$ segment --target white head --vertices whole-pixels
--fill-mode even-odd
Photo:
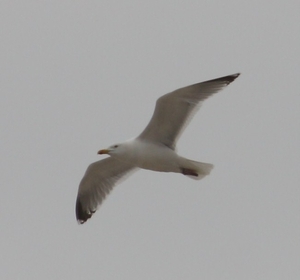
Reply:
[[[120,143],[112,145],[106,149],[102,149],[98,151],[98,154],[107,154],[111,156],[117,155],[121,155],[121,154],[125,153],[126,149],[126,144],[124,143]]]

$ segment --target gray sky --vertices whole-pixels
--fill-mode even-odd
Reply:
[[[300,193],[299,184],[300,150],[300,92],[300,46],[299,1],[222,1],[76,1],[22,1],[2,0],[0,6],[1,41],[0,45],[1,135],[1,186],[0,217],[1,221],[0,246],[0,279],[147,279],[265,279],[300,279]],[[241,76],[226,89],[205,102],[179,141],[178,148],[180,154],[198,161],[213,163],[215,167],[211,175],[200,181],[195,181],[178,174],[164,174],[148,171],[140,171],[115,188],[91,220],[81,227],[76,223],[74,209],[78,185],[88,165],[101,158],[95,153],[101,148],[138,135],[150,119],[156,99],[163,94],[183,86],[230,74],[241,72]]]

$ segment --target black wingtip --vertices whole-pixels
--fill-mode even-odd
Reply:
[[[240,73],[235,73],[237,74],[234,74],[222,77],[207,81],[208,83],[213,82],[225,82],[226,84],[227,85],[228,85],[234,81],[238,76],[239,78]]]
[[[91,219],[91,217],[93,213],[89,213],[86,211],[84,211],[81,201],[80,202],[79,197],[76,202],[76,210],[75,208],[77,222],[80,224],[82,224],[86,222],[90,217]]]
[[[229,75],[228,77],[229,83],[233,82],[235,79],[239,77],[241,73],[235,73],[237,74]]]

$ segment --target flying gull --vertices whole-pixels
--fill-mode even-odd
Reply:
[[[236,79],[240,74],[236,74],[230,75],[181,88],[162,96],[157,100],[155,110],[150,121],[142,133],[137,137],[122,143],[115,144],[105,149],[100,150],[97,154],[108,154],[110,157],[104,159],[93,163],[89,165],[84,176],[80,182],[76,204],[76,216],[78,223],[82,224],[88,220],[95,212],[106,196],[116,184],[123,180],[134,171],[138,170],[139,168],[162,172],[171,172],[180,173],[194,179],[198,180],[209,174],[213,167],[212,164],[199,162],[187,159],[178,155],[175,150],[176,143],[184,129],[188,124],[204,100],[225,87]]]

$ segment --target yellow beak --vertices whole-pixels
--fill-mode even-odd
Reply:
[[[98,153],[99,154],[108,154],[109,152],[109,150],[107,149],[101,149],[103,150],[99,150]]]

